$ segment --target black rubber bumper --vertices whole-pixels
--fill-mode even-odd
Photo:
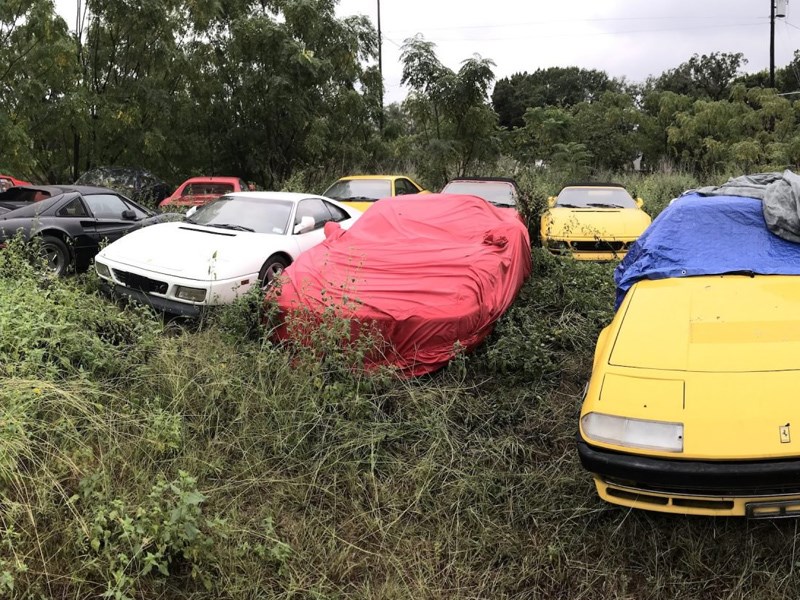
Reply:
[[[200,316],[206,307],[202,305],[193,305],[146,294],[146,293],[116,284],[112,284],[102,281],[101,286],[106,293],[134,300],[138,302],[152,307],[160,311],[173,315],[195,318]]]
[[[800,492],[800,459],[752,461],[734,461],[716,462],[654,458],[610,451],[589,445],[579,435],[578,442],[578,453],[584,468],[608,481],[639,488],[670,493],[702,493],[732,495],[750,495]]]

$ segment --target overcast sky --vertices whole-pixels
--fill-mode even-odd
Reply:
[[[758,71],[769,67],[769,0],[381,0],[381,22],[383,33],[383,61],[387,103],[402,100],[407,92],[400,84],[399,48],[405,39],[419,33],[436,44],[437,54],[445,65],[457,70],[461,61],[477,53],[496,62],[495,73],[498,79],[519,72],[554,66],[575,66],[605,70],[610,75],[638,82],[676,66],[695,53],[742,52],[748,60],[746,71]],[[776,19],[776,67],[786,66],[800,45],[800,0],[790,0],[786,19]],[[377,0],[339,0],[339,15],[364,14],[377,24]],[[76,0],[56,0],[56,7],[74,28]]]

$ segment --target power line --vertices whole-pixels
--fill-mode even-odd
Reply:
[[[720,16],[698,16],[694,17],[683,15],[684,16],[641,17],[594,18],[556,19],[522,22],[457,26],[425,27],[425,31],[441,31],[475,29],[482,29],[515,28],[536,25],[571,24],[580,23],[627,21],[661,21],[668,20],[695,21],[703,19],[713,19],[719,21]],[[739,19],[748,18],[749,21],[758,20],[765,22],[769,20],[769,16],[738,17],[728,17]],[[391,34],[404,33],[413,31],[413,29],[388,30]],[[703,25],[703,29],[708,28]]]
[[[738,24],[722,25],[711,28],[705,26],[677,28],[647,29],[642,29],[607,32],[570,32],[547,35],[537,35],[537,39],[549,39],[569,37],[586,37],[614,35],[631,35],[647,33],[676,32],[716,29],[747,28],[761,27],[763,24],[745,23]],[[520,37],[513,37],[505,36],[487,38],[483,37],[471,38],[440,38],[433,40],[437,43],[448,42],[465,42],[508,41],[530,40],[530,36]]]

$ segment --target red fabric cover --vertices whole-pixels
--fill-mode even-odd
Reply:
[[[392,364],[411,377],[438,370],[454,356],[457,343],[471,351],[490,333],[494,323],[510,305],[531,270],[530,240],[525,226],[514,209],[498,208],[475,196],[428,194],[376,201],[347,232],[333,222],[325,226],[326,241],[302,254],[286,271],[278,302],[285,319],[311,314],[319,316],[332,305],[339,316],[355,320],[355,332],[365,323],[377,327],[385,343],[380,356],[372,357],[371,364]],[[278,337],[288,337],[286,322],[277,331]],[[307,328],[301,336],[307,342],[312,335]]]

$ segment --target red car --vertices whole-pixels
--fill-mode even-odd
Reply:
[[[234,177],[195,177],[189,179],[179,186],[171,196],[160,202],[159,206],[200,206],[208,203],[226,194],[248,190],[247,184],[241,179]]]
[[[17,179],[9,175],[0,174],[0,192],[3,192],[12,187],[19,186],[30,186],[31,183]]]

